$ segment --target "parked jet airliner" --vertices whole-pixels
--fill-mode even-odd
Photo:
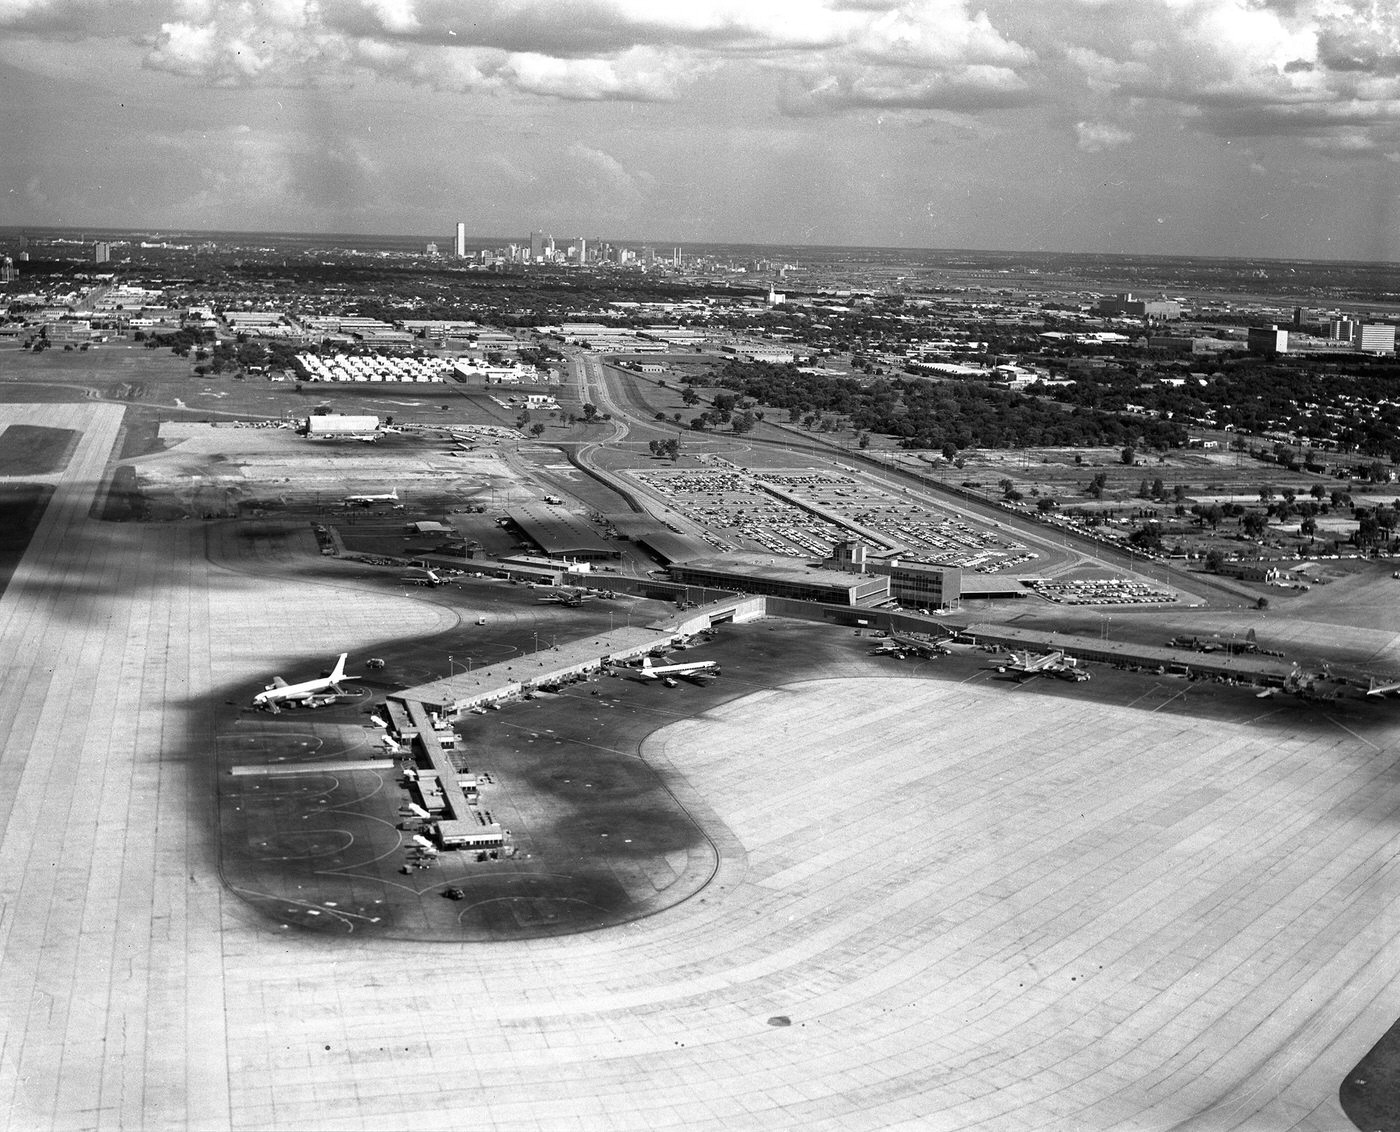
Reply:
[[[345,667],[348,654],[341,654],[333,670],[329,676],[289,685],[279,676],[262,692],[253,697],[252,703],[255,708],[264,708],[275,713],[280,711],[280,705],[293,706],[300,704],[310,707],[316,707],[331,702],[344,693],[339,684],[346,678]]]

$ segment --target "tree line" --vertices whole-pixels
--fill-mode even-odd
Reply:
[[[727,389],[757,404],[788,411],[791,423],[825,422],[837,417],[855,431],[880,433],[897,438],[902,448],[946,450],[1043,446],[1116,446],[1177,447],[1185,442],[1185,430],[1175,422],[1138,418],[1079,406],[1067,407],[1055,402],[966,381],[935,381],[891,375],[867,380],[799,372],[795,365],[777,366],[730,361],[706,377],[688,379]]]

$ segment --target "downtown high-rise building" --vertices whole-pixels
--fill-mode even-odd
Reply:
[[[458,222],[456,226],[455,249],[455,254],[457,258],[465,258],[466,254],[465,227],[464,223]]]
[[[541,230],[535,230],[530,233],[529,240],[530,257],[529,262],[533,263],[538,262],[543,258],[545,251],[545,233]]]
[[[102,241],[98,241],[94,243],[93,256],[93,262],[97,264],[107,263],[110,259],[110,246],[108,242]]]

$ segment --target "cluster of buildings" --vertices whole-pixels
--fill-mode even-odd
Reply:
[[[515,265],[599,266],[630,267],[646,270],[664,267],[678,271],[683,267],[681,248],[673,247],[659,251],[651,245],[632,248],[600,239],[589,240],[581,236],[560,240],[542,230],[533,230],[522,242],[509,244],[503,248],[468,249],[465,223],[457,222],[453,249],[455,258],[484,267]],[[426,255],[433,256],[440,254],[437,243],[427,243],[424,249]]]
[[[448,363],[436,358],[418,359],[404,356],[354,355],[337,354],[328,356],[300,353],[295,358],[298,375],[309,382],[371,383],[380,382],[411,383],[443,383],[450,371]]]
[[[1323,334],[1311,333],[1297,327],[1281,327],[1275,324],[1264,327],[1250,327],[1247,333],[1247,349],[1252,353],[1268,355],[1309,353],[1360,353],[1378,356],[1396,355],[1397,326],[1393,323],[1365,322],[1348,319],[1338,319],[1329,321]]]
[[[1148,337],[1147,346],[1179,353],[1208,354],[1242,350],[1258,354],[1358,352],[1377,356],[1396,353],[1396,324],[1335,313],[1330,317],[1319,317],[1307,308],[1294,307],[1291,322],[1270,321],[1267,325],[1208,327],[1208,333],[1159,333]],[[1143,300],[1126,293],[1096,301],[1089,313],[1103,319],[1125,319],[1148,324],[1183,320],[1183,303],[1172,299]],[[1089,341],[1085,335],[1078,335],[1076,340]]]
[[[1092,309],[1092,314],[1108,318],[1129,318],[1157,322],[1179,320],[1183,312],[1182,305],[1179,301],[1165,299],[1147,300],[1139,299],[1130,293],[1123,293],[1113,297],[1100,299]]]
[[[450,359],[435,357],[415,357],[399,354],[344,354],[324,355],[301,353],[296,356],[296,372],[301,379],[311,382],[367,383],[384,382],[441,384],[449,380],[471,385],[521,384],[549,379],[532,366],[521,363],[497,364],[473,357]]]
[[[738,554],[690,559],[667,566],[671,580],[685,585],[730,590],[747,594],[832,605],[872,608],[893,604],[923,612],[955,608],[961,596],[962,571],[958,567],[872,556],[861,539],[848,539],[834,543],[830,556],[814,564],[776,555]]]

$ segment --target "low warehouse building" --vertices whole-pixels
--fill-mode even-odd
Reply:
[[[329,414],[308,416],[303,433],[313,439],[346,439],[373,440],[378,438],[380,422],[378,416],[356,416]]]

